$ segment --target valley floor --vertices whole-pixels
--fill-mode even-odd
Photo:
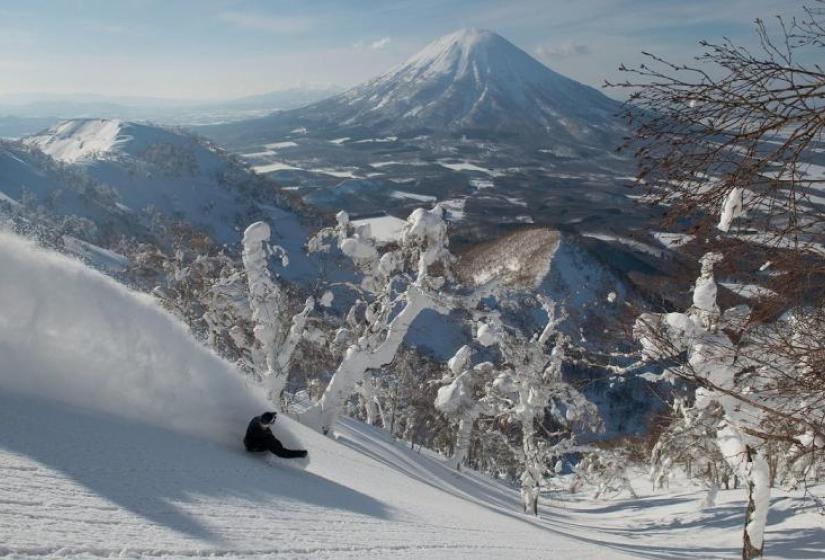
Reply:
[[[516,491],[477,475],[457,473],[439,459],[388,439],[383,432],[350,420],[344,421],[336,442],[285,420],[278,420],[310,450],[311,463],[298,465],[248,455],[241,450],[112,416],[24,396],[0,393],[0,557],[139,557],[172,558],[213,556],[223,558],[417,558],[608,559],[631,558],[700,559],[737,558],[742,516],[742,492],[721,492],[717,508],[701,511],[697,505],[703,493],[687,487],[649,496],[639,483],[640,498],[592,502],[587,495],[567,496],[543,505],[539,519],[520,514]],[[825,518],[797,498],[781,494],[775,500],[767,535],[767,558],[825,558]]]

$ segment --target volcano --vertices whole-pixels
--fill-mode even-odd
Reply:
[[[582,146],[615,147],[622,133],[622,123],[615,117],[621,104],[598,91],[555,72],[498,34],[487,30],[465,29],[437,39],[405,62],[382,75],[338,95],[302,108],[259,119],[215,127],[214,135],[242,142],[242,136],[263,134],[270,126],[332,131],[343,136],[353,131],[367,130],[375,134],[410,136],[419,135],[446,135],[504,139],[519,138]]]

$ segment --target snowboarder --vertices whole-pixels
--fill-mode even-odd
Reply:
[[[307,456],[307,450],[293,450],[285,448],[277,438],[272,433],[270,427],[274,422],[277,416],[277,412],[266,412],[261,415],[254,417],[250,422],[244,440],[244,445],[247,451],[252,452],[262,452],[269,451],[278,457],[287,458],[301,458]]]

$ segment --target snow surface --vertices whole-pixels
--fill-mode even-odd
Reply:
[[[70,253],[81,258],[96,268],[108,272],[116,273],[125,270],[128,264],[127,257],[115,252],[81,240],[69,235],[64,235],[62,237],[64,248]]]
[[[485,168],[468,161],[452,162],[441,160],[437,163],[441,166],[454,171],[470,171],[482,173],[489,175],[493,177],[502,176],[501,172]]]
[[[615,242],[632,248],[640,252],[659,258],[663,257],[663,252],[659,249],[638,241],[624,237],[611,234],[607,234],[598,232],[583,232],[582,236],[609,242]]]
[[[396,190],[389,194],[391,198],[400,199],[405,199],[412,200],[424,203],[432,203],[437,201],[437,198],[434,196],[411,193],[404,191],[400,191]]]
[[[280,141],[282,142],[277,142],[265,144],[264,147],[268,149],[275,150],[283,149],[287,148],[296,147],[299,145],[293,141]]]
[[[288,164],[281,162],[271,162],[265,165],[253,166],[252,170],[260,174],[264,174],[277,171],[291,171],[295,170],[299,171],[302,170],[301,168]]]
[[[445,218],[451,222],[458,222],[464,220],[465,216],[465,209],[467,198],[456,198],[445,200],[439,203],[441,207],[445,209],[446,213]]]
[[[260,158],[264,158],[272,156],[277,155],[277,152],[272,150],[263,150],[265,151],[260,151],[240,154],[241,157],[246,158],[250,158],[255,159]]]
[[[393,216],[382,216],[378,217],[355,220],[351,222],[356,228],[367,223],[370,227],[370,238],[380,244],[390,243],[399,241],[406,221]]]
[[[695,239],[695,236],[688,234],[665,232],[652,232],[655,239],[664,246],[670,248],[675,248],[680,247],[689,243]]]
[[[315,173],[323,174],[339,178],[351,178],[355,179],[360,178],[356,173],[358,170],[353,168],[347,169],[319,168],[317,169],[309,169],[310,172]]]
[[[96,157],[111,152],[117,145],[128,141],[130,137],[122,133],[123,124],[120,120],[102,119],[78,119],[61,122],[45,134],[28,138],[24,142],[40,149],[54,158],[63,162],[72,163]]]
[[[0,202],[4,202],[7,203],[12,206],[21,206],[21,204],[1,191],[0,192]]]
[[[731,282],[719,282],[719,284],[730,290],[740,296],[749,299],[767,298],[776,296],[775,292],[765,287],[754,284],[747,284]]]
[[[386,136],[388,137],[376,138],[372,138],[360,140],[353,142],[357,144],[368,143],[387,143],[396,142],[399,138],[396,136]]]
[[[96,558],[117,557],[188,558],[415,559],[547,559],[606,560],[632,558],[702,559],[739,557],[744,492],[721,490],[717,507],[701,510],[697,506],[705,491],[679,486],[654,494],[640,492],[640,498],[593,501],[587,493],[544,496],[538,518],[522,515],[517,490],[472,473],[454,471],[442,458],[389,439],[384,432],[352,420],[342,420],[337,439],[328,438],[280,417],[275,428],[286,444],[307,446],[312,461],[304,465],[246,454],[239,440],[248,419],[264,405],[258,392],[244,385],[231,366],[197,344],[184,327],[144,295],[136,294],[74,260],[41,249],[8,233],[0,233],[0,447],[0,556],[14,558]],[[776,491],[767,528],[767,558],[820,558],[825,532],[814,507]],[[636,479],[637,491],[650,486]]]
[[[486,189],[491,189],[495,186],[493,181],[491,180],[477,178],[473,178],[469,180],[470,185],[479,190]]]

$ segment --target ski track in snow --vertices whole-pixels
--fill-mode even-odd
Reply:
[[[516,490],[472,473],[458,473],[431,452],[416,452],[377,429],[346,418],[339,426],[336,441],[281,417],[275,430],[287,445],[308,447],[311,460],[292,462],[244,453],[239,440],[247,420],[263,406],[260,396],[236,377],[230,365],[196,344],[186,330],[145,295],[136,294],[74,260],[38,248],[9,234],[0,233],[0,474],[0,558],[137,558],[410,559],[599,559],[643,558],[682,559],[737,558],[739,553],[744,496],[741,491],[720,492],[719,507],[700,512],[701,491],[679,489],[631,500],[590,501],[586,496],[561,496],[543,500],[539,519],[521,514]],[[821,558],[825,535],[820,516],[810,512],[790,516],[795,501],[778,491],[767,534],[767,557]]]

